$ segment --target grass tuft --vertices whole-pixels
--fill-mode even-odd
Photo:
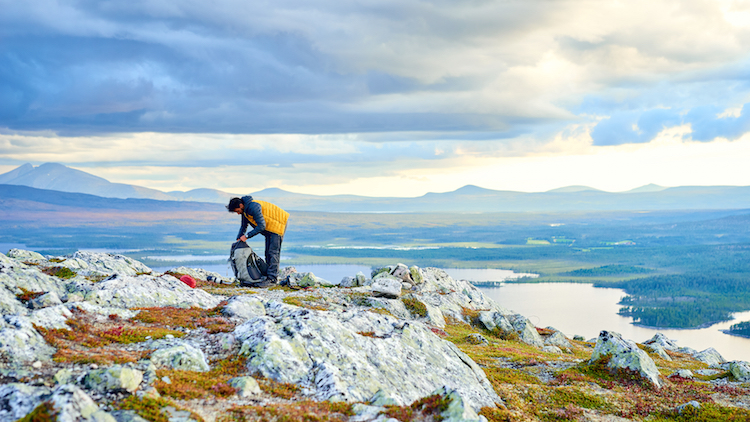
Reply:
[[[54,407],[51,402],[45,401],[32,410],[29,414],[28,414],[16,422],[44,422],[55,421],[57,420],[58,412]]]
[[[427,310],[426,305],[422,302],[416,299],[412,298],[403,298],[402,301],[406,307],[409,312],[414,315],[421,317],[427,317]]]

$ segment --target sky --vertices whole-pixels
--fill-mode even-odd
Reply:
[[[309,0],[200,0],[0,0],[0,174],[26,163],[56,162],[112,180],[168,191],[209,187],[239,194],[276,186],[294,192],[328,195],[411,196],[454,190],[468,184],[499,190],[542,191],[574,184],[610,191],[621,191],[652,183],[664,186],[705,185],[750,185],[750,171],[744,171],[750,151],[750,53],[750,1],[710,0],[576,0],[357,1]]]

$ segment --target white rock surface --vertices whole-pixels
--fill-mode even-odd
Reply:
[[[18,315],[12,316],[5,315],[0,321],[0,356],[10,362],[16,364],[26,364],[38,361],[46,362],[50,360],[55,350],[46,343],[41,335],[33,328],[32,323],[28,317]]]
[[[107,306],[124,308],[147,307],[162,307],[166,306],[211,308],[217,306],[221,299],[200,289],[193,289],[171,275],[155,276],[150,275],[128,276],[115,275],[94,285],[91,291],[86,294],[85,301],[102,306]]]
[[[234,296],[229,299],[228,302],[223,311],[225,315],[247,319],[265,315],[265,307],[262,300],[255,296]]]
[[[608,331],[602,331],[598,338],[589,363],[592,363],[607,356],[610,358],[607,366],[612,369],[622,368],[639,373],[645,379],[649,381],[657,387],[661,387],[661,381],[659,372],[653,360],[631,340],[623,339],[619,333]]]
[[[50,401],[58,412],[57,422],[78,422],[82,421],[103,422],[117,422],[112,416],[99,409],[98,405],[81,389],[69,384],[59,386],[53,390]]]
[[[237,327],[235,335],[242,344],[241,353],[247,356],[249,368],[277,381],[297,383],[306,388],[316,400],[368,401],[379,389],[385,391],[401,405],[425,396],[445,385],[458,391],[473,409],[501,402],[480,367],[454,345],[437,337],[422,323],[400,321],[392,317],[360,310],[341,312],[314,311],[290,306],[279,302],[271,301],[266,304],[266,316],[254,318]],[[372,338],[358,333],[373,333]]]
[[[19,383],[8,384],[0,385],[0,422],[11,422],[16,421],[26,415],[34,409],[50,395],[50,390],[46,387],[37,387]]]
[[[16,259],[17,261],[33,263],[46,263],[49,261],[44,256],[36,252],[19,249],[10,249],[6,255],[11,258]]]
[[[97,276],[118,274],[124,276],[136,276],[140,274],[149,274],[153,272],[149,267],[138,261],[131,258],[116,254],[82,251],[78,251],[69,257],[59,257],[65,260],[54,265],[59,266],[66,267],[74,271],[79,274],[87,276]]]
[[[16,259],[10,258],[3,254],[0,254],[0,311],[4,314],[25,314],[26,308],[21,302],[16,299],[15,295],[23,293],[21,288],[33,292],[55,292],[60,297],[65,295],[65,282],[55,277],[47,275],[40,271],[36,266],[24,264]]]

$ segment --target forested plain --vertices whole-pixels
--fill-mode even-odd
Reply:
[[[663,327],[695,327],[730,318],[730,313],[750,309],[750,210],[692,211],[529,213],[330,213],[293,211],[283,250],[286,264],[323,263],[356,263],[375,266],[402,262],[409,265],[474,268],[501,268],[540,274],[539,278],[522,282],[580,282],[623,289],[630,295],[623,300],[621,313],[632,316],[638,324]],[[116,202],[87,206],[76,198],[60,205],[15,199],[0,200],[0,243],[19,244],[42,253],[56,255],[71,253],[78,249],[99,249],[123,253],[143,261],[148,265],[170,265],[165,261],[155,261],[148,257],[187,254],[198,256],[193,263],[215,263],[217,256],[227,255],[239,225],[238,216],[228,213],[219,205],[183,202],[162,204],[158,201]],[[262,248],[262,240],[258,240],[252,247]]]

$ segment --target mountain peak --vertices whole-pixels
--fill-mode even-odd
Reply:
[[[625,191],[622,193],[639,193],[654,192],[658,192],[667,189],[667,187],[664,187],[656,184],[650,183],[651,184],[644,185],[640,187]]]
[[[549,193],[551,192],[562,193],[570,193],[586,191],[595,191],[599,192],[600,190],[591,187],[580,185],[572,185],[570,186],[562,187],[545,191]]]
[[[11,181],[24,175],[34,171],[34,166],[29,163],[26,163],[6,173],[0,175],[0,184],[7,184]]]

